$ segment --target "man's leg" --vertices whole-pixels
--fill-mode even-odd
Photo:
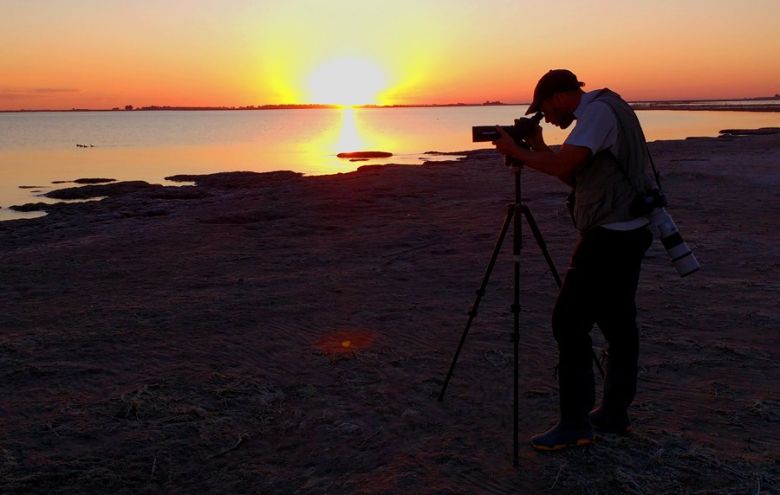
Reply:
[[[591,416],[592,425],[600,430],[621,434],[626,432],[630,424],[627,412],[628,408],[635,397],[638,371],[639,340],[634,311],[634,316],[630,316],[629,303],[623,303],[622,316],[616,314],[600,319],[598,323],[608,343],[608,348],[602,405]]]
[[[635,397],[638,371],[639,337],[636,322],[636,311],[635,298],[642,259],[652,239],[652,235],[646,228],[635,231],[608,233],[610,247],[606,249],[610,262],[605,264],[599,290],[605,296],[601,301],[605,304],[599,306],[596,320],[603,333],[608,344],[608,354],[602,406],[592,416],[592,421],[597,428],[618,433],[625,433],[629,424],[627,409]]]
[[[568,447],[590,443],[592,435],[588,414],[594,403],[594,380],[592,368],[592,345],[589,333],[595,320],[593,303],[591,299],[593,294],[590,272],[577,264],[576,260],[581,259],[588,250],[589,242],[587,237],[580,239],[572,259],[572,266],[567,272],[553,312],[552,325],[553,333],[559,347],[559,359],[558,372],[561,421],[550,430],[532,438],[531,442],[534,447],[540,450],[557,450]]]
[[[592,341],[589,333],[594,323],[593,309],[590,300],[589,282],[585,272],[573,267],[567,273],[553,312],[552,326],[554,336],[558,344],[559,352],[558,378],[559,384],[561,422],[564,426],[578,428],[588,424],[588,413],[594,405],[595,396],[592,363]]]

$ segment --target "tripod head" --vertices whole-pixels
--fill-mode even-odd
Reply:
[[[505,162],[505,166],[514,168],[514,171],[518,176],[523,165],[523,162],[508,155],[504,155]],[[515,143],[519,146],[526,149],[531,149],[524,141],[520,141]]]

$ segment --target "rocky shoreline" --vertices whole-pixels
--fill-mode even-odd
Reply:
[[[541,254],[529,241],[522,260],[520,469],[511,465],[511,251],[503,250],[444,403],[436,399],[513,191],[512,175],[492,149],[463,153],[468,158],[413,166],[366,166],[353,173],[314,177],[287,172],[264,174],[241,172],[170,178],[195,185],[167,187],[137,182],[91,184],[49,192],[61,198],[103,197],[101,201],[21,206],[48,212],[43,218],[0,222],[0,492],[7,493],[525,493],[774,493],[780,480],[776,445],[780,444],[780,284],[780,211],[776,191],[780,184],[780,133],[734,131],[719,137],[650,143],[676,222],[703,266],[699,273],[679,280],[659,242],[655,242],[644,266],[638,297],[642,338],[639,391],[632,413],[634,433],[626,438],[603,436],[586,449],[545,456],[525,447],[527,439],[556,421],[555,344],[548,324],[556,290]],[[576,237],[565,210],[566,186],[526,170],[523,190],[559,270],[564,268]],[[597,351],[605,345],[597,330],[593,332]]]

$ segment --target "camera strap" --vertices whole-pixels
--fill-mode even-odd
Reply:
[[[648,157],[650,162],[654,177],[655,180],[659,190],[663,190],[662,189],[660,181],[660,176],[654,164],[654,162],[651,154],[648,147],[645,145],[647,152]]]

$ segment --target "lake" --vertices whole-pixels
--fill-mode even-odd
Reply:
[[[366,163],[394,163],[417,164],[427,160],[444,158],[423,154],[428,151],[453,152],[490,147],[489,143],[471,143],[472,125],[510,124],[525,113],[526,105],[499,106],[229,111],[137,111],[0,113],[0,220],[33,216],[8,210],[9,205],[50,200],[39,196],[47,191],[68,185],[58,185],[51,182],[98,177],[166,184],[164,177],[176,174],[200,174],[239,170],[258,171],[290,170],[315,175],[349,172]],[[780,127],[780,112],[685,111],[637,111],[648,140],[677,139],[694,136],[716,136],[724,128]],[[395,153],[391,159],[352,162],[335,157],[340,151],[379,150]],[[569,132],[544,125],[547,143],[559,144]]]

